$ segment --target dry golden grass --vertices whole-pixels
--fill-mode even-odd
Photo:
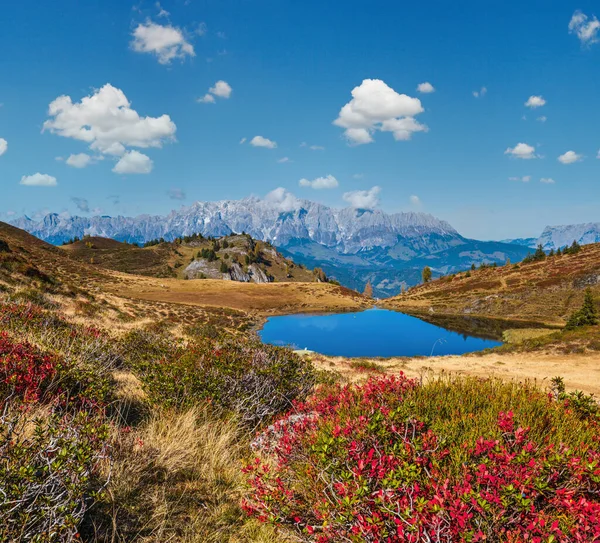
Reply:
[[[184,281],[175,279],[158,279],[142,277],[128,276],[120,283],[109,286],[112,293],[128,299],[201,306],[223,307],[267,315],[285,313],[360,310],[372,306],[371,300],[346,288],[327,283],[275,283],[259,284],[205,279]]]
[[[599,353],[565,354],[544,352],[520,353],[490,353],[457,356],[459,355],[431,357],[374,359],[363,358],[359,360],[340,357],[329,357],[317,355],[311,357],[315,366],[320,369],[336,372],[345,381],[359,381],[376,374],[396,374],[401,371],[409,376],[422,379],[444,375],[464,375],[484,378],[497,377],[507,381],[533,381],[543,387],[555,376],[562,376],[568,390],[580,390],[600,397],[600,357]],[[368,367],[372,365],[373,371]]]
[[[417,314],[465,314],[535,321],[548,324],[564,324],[569,315],[581,305],[585,288],[590,285],[596,297],[600,296],[600,244],[586,245],[578,254],[549,257],[542,261],[516,266],[507,266],[471,271],[443,278],[413,288],[403,295],[384,300],[381,306]]]
[[[194,408],[184,412],[155,412],[146,422],[130,433],[115,432],[113,460],[107,492],[108,500],[104,507],[106,513],[104,522],[95,522],[95,542],[136,541],[143,543],[274,543],[286,540],[275,534],[270,527],[247,518],[239,506],[243,491],[242,457],[247,448],[246,435],[233,420],[213,419],[205,410]]]

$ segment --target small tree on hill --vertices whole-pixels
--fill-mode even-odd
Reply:
[[[475,263],[472,263],[471,267],[471,271],[475,271],[476,270],[476,266]]]
[[[544,260],[546,257],[546,255],[541,244],[538,244],[538,245],[534,254],[533,257],[535,261]]]
[[[229,272],[229,266],[223,261],[221,261],[220,268],[220,272],[224,274]]]
[[[370,281],[368,281],[365,287],[363,294],[368,297],[371,298],[373,297],[373,289],[371,284]]]
[[[595,305],[591,289],[587,288],[585,293],[584,300],[582,307],[571,315],[566,325],[566,329],[571,330],[583,326],[590,326],[598,324],[598,314]]]
[[[428,283],[432,278],[432,272],[430,267],[426,265],[422,272],[422,278],[424,283]]]

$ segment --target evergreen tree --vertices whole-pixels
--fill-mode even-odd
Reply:
[[[585,293],[584,300],[582,307],[571,315],[566,325],[566,329],[571,330],[583,326],[590,326],[598,324],[598,313],[596,309],[591,289],[587,288]]]
[[[427,282],[431,281],[432,276],[432,272],[430,267],[429,266],[425,266],[422,272],[422,278],[424,283],[429,283]]]
[[[559,247],[556,252],[556,256],[562,256],[562,251],[560,247]]]
[[[538,244],[537,248],[533,256],[534,261],[544,260],[546,257],[546,255],[541,244]]]
[[[223,261],[221,261],[220,268],[220,272],[224,274],[229,272],[229,266]]]
[[[475,271],[476,270],[476,266],[475,263],[472,263],[471,267],[471,271]]]

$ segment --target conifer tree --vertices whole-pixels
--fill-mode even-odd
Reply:
[[[424,283],[429,283],[427,282],[431,281],[432,276],[432,272],[430,267],[426,265],[422,272],[422,278]]]
[[[583,326],[590,326],[598,324],[598,313],[596,309],[592,292],[590,288],[587,288],[585,294],[583,304],[581,308],[573,313],[567,322],[566,329],[571,330]]]

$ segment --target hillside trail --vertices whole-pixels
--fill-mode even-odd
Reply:
[[[317,356],[314,362],[321,369],[335,370],[351,381],[362,380],[371,374],[359,368],[362,361],[374,363],[387,374],[393,374],[401,371],[410,377],[426,379],[444,375],[467,375],[479,377],[497,377],[505,380],[522,381],[532,381],[543,388],[548,388],[553,377],[563,377],[567,390],[581,390],[600,398],[600,353],[570,354],[540,353],[489,353],[481,355],[456,355],[433,357],[374,359],[363,358],[357,359]]]

